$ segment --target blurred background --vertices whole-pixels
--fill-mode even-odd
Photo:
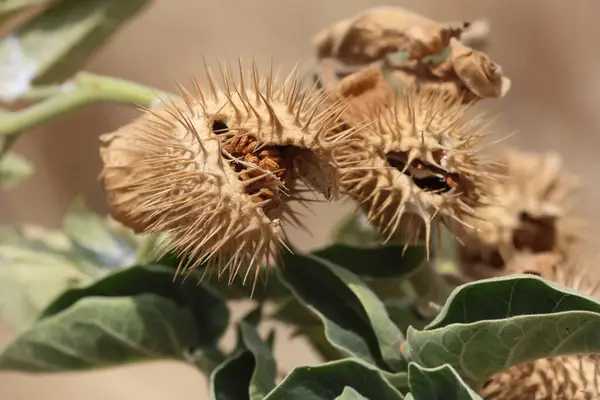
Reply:
[[[125,27],[86,65],[90,71],[136,81],[166,90],[173,90],[175,78],[187,82],[190,73],[198,73],[204,56],[210,60],[235,61],[239,55],[248,62],[253,56],[266,68],[270,59],[288,69],[300,59],[310,62],[313,55],[311,39],[319,30],[368,8],[379,5],[398,5],[439,21],[470,20],[485,17],[491,25],[490,48],[486,51],[512,81],[511,92],[501,101],[488,100],[477,107],[497,117],[493,128],[497,138],[515,131],[516,135],[501,145],[515,145],[527,150],[557,151],[563,156],[566,168],[580,176],[583,184],[577,213],[585,218],[590,228],[590,249],[595,252],[595,223],[600,221],[600,209],[597,205],[596,171],[600,171],[599,143],[600,113],[597,108],[600,104],[600,56],[592,49],[600,40],[600,27],[597,21],[600,2],[592,0],[570,2],[555,0],[432,0],[384,2],[362,0],[251,0],[222,0],[213,2],[194,0],[156,0]],[[97,179],[101,166],[98,150],[98,134],[115,129],[137,115],[137,111],[110,105],[98,105],[75,113],[29,133],[20,140],[15,149],[36,164],[36,175],[13,190],[0,196],[0,223],[28,222],[57,228],[75,196],[82,194],[97,211],[105,212],[104,199]],[[208,399],[205,377],[193,369],[176,363],[153,363],[90,373],[65,374],[58,376],[31,376],[0,372],[0,400],[108,399]],[[349,208],[331,204],[315,206],[315,214],[305,218],[313,233],[294,232],[290,235],[298,247],[305,249],[324,244],[333,225]],[[316,362],[301,340],[288,340],[289,331],[281,328],[276,353],[277,360],[283,360],[282,371],[287,372],[296,365]],[[0,347],[10,340],[11,334],[0,322]],[[243,314],[245,304],[240,304],[234,314]]]

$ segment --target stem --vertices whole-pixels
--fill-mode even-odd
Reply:
[[[64,114],[100,101],[114,102],[120,104],[150,107],[154,102],[162,97],[172,96],[171,94],[138,84],[119,79],[106,77],[88,73],[78,73],[71,82],[58,86],[50,86],[34,90],[31,95],[24,97],[37,98],[50,97],[21,111],[3,114],[0,118],[0,136],[18,135],[19,133],[55,119]]]

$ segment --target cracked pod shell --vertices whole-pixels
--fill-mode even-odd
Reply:
[[[336,92],[340,99],[350,97],[350,105],[342,117],[348,127],[356,127],[369,120],[369,125],[358,132],[357,139],[335,149],[334,158],[340,170],[342,190],[351,196],[368,211],[368,219],[389,239],[402,233],[411,243],[418,239],[419,231],[423,231],[428,243],[432,223],[442,221],[449,225],[462,224],[466,215],[476,216],[474,209],[485,200],[484,183],[493,176],[492,170],[485,160],[477,155],[476,143],[485,135],[480,119],[466,116],[467,109],[460,100],[439,93],[409,88],[404,94],[396,95],[387,84],[378,69],[370,68],[343,79]]]
[[[497,155],[498,167],[504,178],[488,182],[491,201],[488,205],[481,207],[477,210],[481,218],[467,221],[478,229],[460,236],[464,245],[458,247],[461,268],[465,275],[478,279],[504,275],[506,266],[512,258],[521,253],[553,253],[563,258],[570,249],[581,241],[578,231],[582,225],[571,213],[572,203],[579,186],[578,178],[564,171],[561,157],[555,153],[543,153],[539,154],[512,149],[508,149]]]
[[[331,149],[347,140],[353,132],[335,130],[342,108],[339,102],[323,108],[324,95],[320,91],[302,88],[295,70],[284,82],[276,82],[271,74],[260,80],[255,63],[246,80],[240,63],[238,81],[233,78],[229,66],[222,74],[222,88],[217,87],[215,80],[206,65],[207,84],[201,85],[195,80],[194,95],[180,86],[181,98],[156,106],[134,121],[113,132],[101,136],[102,147],[100,153],[105,166],[100,177],[112,217],[140,233],[167,232],[169,237],[164,249],[181,256],[184,270],[204,264],[217,267],[219,275],[229,270],[230,280],[245,268],[244,281],[254,267],[255,280],[262,262],[268,267],[284,242],[280,221],[287,219],[301,223],[290,210],[289,202],[293,200],[303,201],[302,192],[317,190],[329,198],[336,194],[337,176],[330,160]]]

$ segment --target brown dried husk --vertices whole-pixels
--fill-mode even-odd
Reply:
[[[600,383],[599,354],[580,354],[574,355],[546,358],[514,366],[507,370],[492,376],[481,392],[485,399],[492,400],[590,400],[600,398]],[[533,273],[547,279],[582,292],[596,298],[600,281],[596,273],[584,267],[579,263],[551,253],[541,253],[537,254],[520,254],[513,259],[507,267],[506,273]]]
[[[520,253],[543,253],[550,252],[565,258],[570,251],[581,242],[580,230],[583,224],[571,213],[573,199],[579,187],[578,179],[565,171],[560,156],[555,153],[546,153],[538,154],[512,149],[508,149],[498,155],[498,170],[504,178],[487,182],[490,186],[486,189],[490,196],[490,204],[479,208],[477,212],[479,219],[467,219],[468,224],[475,226],[478,230],[470,230],[458,235],[463,245],[457,245],[462,272],[471,278],[478,279],[504,275],[507,262]]]
[[[313,42],[316,49],[320,72],[318,80],[328,90],[333,90],[340,80],[350,74],[371,66],[381,67],[385,71],[392,86],[405,86],[416,85],[429,89],[441,91],[460,98],[467,102],[483,98],[497,98],[505,96],[510,88],[510,80],[503,75],[501,67],[482,52],[468,45],[477,46],[487,31],[481,29],[482,23],[439,23],[410,12],[400,7],[375,7],[347,20],[341,21],[316,35]],[[399,55],[402,61],[396,61]]]
[[[357,139],[335,149],[333,154],[340,171],[342,191],[348,194],[367,210],[367,218],[389,240],[393,237],[412,244],[423,238],[428,244],[432,223],[443,222],[451,227],[462,222],[467,215],[473,215],[473,210],[485,201],[484,182],[493,178],[490,167],[485,160],[477,155],[477,142],[486,134],[481,120],[467,116],[467,108],[460,100],[440,93],[410,87],[403,95],[398,96],[389,87],[378,69],[373,67],[344,78],[334,93],[339,98],[349,98],[350,105],[342,117],[348,127],[355,127],[368,120],[371,124],[358,132]],[[436,193],[423,189],[416,185],[414,180],[389,162],[405,157],[404,166],[411,164],[411,173],[422,178],[438,179],[446,186],[455,185],[451,193]],[[436,167],[440,171],[432,172]]]
[[[337,172],[331,160],[331,150],[351,137],[354,132],[336,129],[343,105],[340,101],[323,108],[326,95],[315,89],[303,89],[295,70],[284,82],[278,82],[270,75],[260,80],[255,63],[246,81],[240,64],[238,81],[233,77],[229,67],[222,74],[222,89],[218,88],[208,68],[205,86],[195,81],[194,95],[180,86],[182,97],[156,106],[137,119],[115,131],[101,136],[102,147],[100,153],[105,166],[100,176],[112,217],[139,233],[169,233],[164,249],[182,257],[182,269],[190,270],[200,265],[215,266],[219,276],[228,270],[231,280],[242,270],[245,280],[253,270],[255,281],[261,263],[270,266],[284,243],[281,219],[302,225],[289,207],[290,200],[304,201],[303,193],[316,190],[329,199],[337,194]]]

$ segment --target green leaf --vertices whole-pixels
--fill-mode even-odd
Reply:
[[[347,386],[358,392],[364,397],[374,400],[400,400],[404,397],[387,381],[379,370],[355,359],[345,359],[315,366],[297,367],[286,377],[282,383],[267,396],[264,400],[328,400],[333,399],[342,394]]]
[[[264,342],[257,333],[257,326],[261,316],[260,306],[244,317],[237,327],[238,342],[235,353],[213,372],[211,379],[211,399],[216,400],[240,399],[261,400],[275,387],[276,367],[271,348],[272,335]],[[235,379],[235,384],[231,383]]]
[[[415,363],[409,363],[409,378],[410,392],[415,400],[481,400],[483,399],[465,383],[451,366],[447,365],[443,365],[435,368],[424,368]]]
[[[144,294],[139,296],[110,298],[94,297],[83,299],[65,311],[41,321],[18,337],[0,353],[0,369],[30,372],[61,372],[105,367],[143,361],[163,359],[174,359],[183,360],[187,350],[198,345],[195,322],[190,310],[179,306],[173,301],[151,294]]]
[[[358,392],[354,389],[348,386],[343,389],[343,393],[334,399],[337,400],[369,400],[369,399],[363,396]]]
[[[340,222],[338,226],[333,230],[332,237],[333,242],[339,244],[344,244],[354,246],[369,247],[378,246],[384,239],[367,221],[365,213],[360,211],[350,214]]]
[[[127,22],[148,3],[148,0],[88,0],[84,1],[62,1],[58,2],[17,29],[13,35],[0,42],[0,88],[20,81],[20,87],[14,90],[23,92],[32,81],[38,84],[58,82],[70,77],[104,44],[113,33]]]
[[[0,240],[0,315],[14,331],[18,332],[28,327],[36,321],[40,312],[57,296],[64,291],[91,282],[91,277],[79,269],[75,262],[64,251],[64,243],[58,243],[54,237],[50,238],[45,236],[51,233],[44,232],[39,238],[29,240],[16,232],[10,232],[5,229]]]
[[[422,331],[409,328],[403,350],[409,359],[429,369],[448,363],[470,384],[475,387],[481,384],[490,376],[517,364],[542,358],[579,353],[600,353],[600,304],[592,298],[557,284],[529,275],[514,275],[506,277],[483,280],[463,285],[454,290],[437,317]]]
[[[249,383],[253,375],[255,362],[254,357],[250,351],[246,350],[242,350],[236,352],[214,370],[210,377],[211,385],[211,400],[249,400]]]
[[[196,335],[200,346],[213,346],[220,338],[227,328],[229,319],[229,310],[223,300],[205,285],[196,283],[193,275],[183,282],[173,282],[173,272],[171,268],[159,265],[148,265],[128,268],[109,275],[87,287],[71,290],[64,293],[49,305],[42,313],[42,318],[47,318],[75,305],[84,298],[94,296],[112,297],[133,296],[150,293],[172,300],[181,307],[189,309],[196,323],[197,330]]]
[[[406,366],[404,359],[399,355],[399,345],[403,338],[402,334],[389,318],[383,304],[356,275],[342,268],[311,255],[292,255],[284,254],[284,267],[281,271],[281,277],[299,299],[322,319],[327,337],[333,346],[346,354],[355,356],[386,370],[403,370]]]
[[[5,189],[11,189],[19,185],[24,180],[31,176],[34,170],[30,162],[21,156],[12,152],[10,152],[0,157],[0,188]]]
[[[90,259],[97,264],[115,268],[133,265],[136,260],[136,254],[135,243],[126,242],[110,230],[105,220],[88,208],[85,202],[82,198],[78,198],[72,204],[65,218],[64,223],[65,231],[74,246],[76,252],[80,253],[85,257]]]
[[[354,273],[354,274],[367,276],[375,278],[383,278],[396,277],[409,274],[418,268],[424,260],[426,256],[425,248],[422,246],[409,246],[403,256],[403,246],[391,245],[374,248],[358,247],[341,244],[336,244],[331,246],[312,252],[313,255],[329,261]]]

